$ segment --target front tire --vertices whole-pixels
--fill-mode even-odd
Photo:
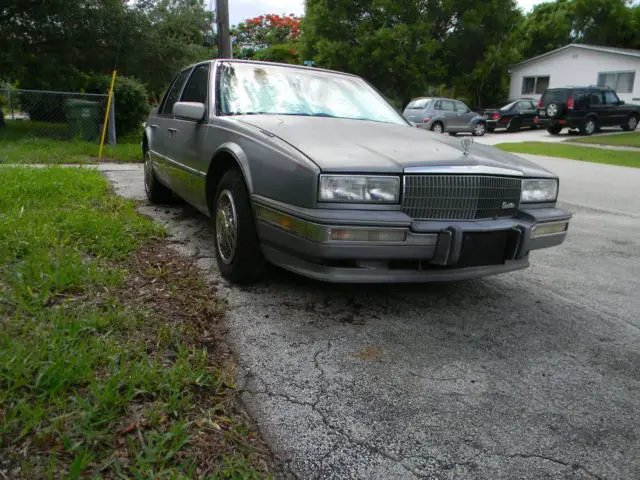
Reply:
[[[507,128],[507,132],[511,132],[510,133],[519,131],[521,128],[521,121],[519,118],[515,118],[510,121],[508,126]]]
[[[443,124],[439,122],[435,122],[432,126],[431,129],[434,133],[441,134],[444,132],[444,128]]]
[[[638,116],[634,114],[632,114],[629,118],[626,124],[622,125],[621,128],[625,131],[633,131],[637,128],[638,124]]]
[[[474,136],[483,136],[486,132],[486,124],[483,122],[479,122],[474,128],[472,132],[473,137]]]
[[[144,186],[146,195],[150,203],[155,204],[167,204],[173,202],[173,195],[172,191],[158,180],[155,174],[151,158],[150,151],[145,151],[144,174]]]
[[[257,282],[263,276],[266,269],[266,262],[263,257],[260,246],[248,191],[242,174],[237,169],[231,169],[224,174],[217,187],[212,215],[214,227],[215,249],[217,263],[222,277],[235,284],[251,284]]]

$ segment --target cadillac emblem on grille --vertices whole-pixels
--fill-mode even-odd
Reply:
[[[425,174],[405,176],[402,206],[403,211],[412,218],[418,220],[477,220],[512,217],[516,215],[519,204],[521,192],[521,178],[493,175]]]

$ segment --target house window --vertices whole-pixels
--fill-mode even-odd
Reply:
[[[521,92],[523,95],[528,94],[542,94],[549,87],[550,77],[548,76],[537,76],[535,77],[523,77],[522,86],[522,90]]]
[[[619,93],[632,93],[635,79],[635,71],[628,71],[626,72],[600,72],[598,75],[598,86],[605,86],[610,88]]]

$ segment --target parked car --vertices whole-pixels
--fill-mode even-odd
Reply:
[[[497,129],[505,129],[509,132],[513,132],[518,131],[522,128],[538,128],[536,121],[538,112],[536,100],[531,98],[521,98],[502,102],[493,107],[481,110],[481,114],[486,118],[488,131],[492,132]]]
[[[602,127],[613,127],[618,126],[627,131],[636,130],[640,116],[640,106],[626,103],[620,100],[616,92],[612,88],[596,86],[587,86],[585,87],[575,87],[553,88],[545,90],[538,104],[538,114],[542,125],[552,134],[559,134],[563,128],[578,129],[581,135],[591,135]]]
[[[176,76],[158,108],[149,115],[142,140],[145,191],[151,203],[166,203],[176,194],[212,218],[215,252],[221,276],[232,282],[251,283],[263,276],[267,262],[306,276],[330,282],[418,282],[460,280],[527,268],[531,251],[561,244],[566,237],[571,214],[557,207],[558,177],[536,164],[488,146],[474,145],[469,137],[461,141],[413,128],[367,81],[353,75],[305,67],[247,61],[218,59],[189,66]]]
[[[442,133],[447,132],[452,135],[465,132],[471,133],[475,136],[481,136],[485,134],[487,124],[486,119],[477,113],[472,111],[462,102],[457,100],[442,98],[419,97],[412,100],[406,107],[403,113],[404,118],[412,122],[419,128],[430,130],[436,133]]]

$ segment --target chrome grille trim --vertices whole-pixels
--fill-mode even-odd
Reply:
[[[503,176],[479,175],[447,175],[434,174],[430,175],[404,175],[403,189],[402,210],[414,220],[483,220],[497,218],[506,218],[515,216],[519,206],[522,184],[522,179]]]

